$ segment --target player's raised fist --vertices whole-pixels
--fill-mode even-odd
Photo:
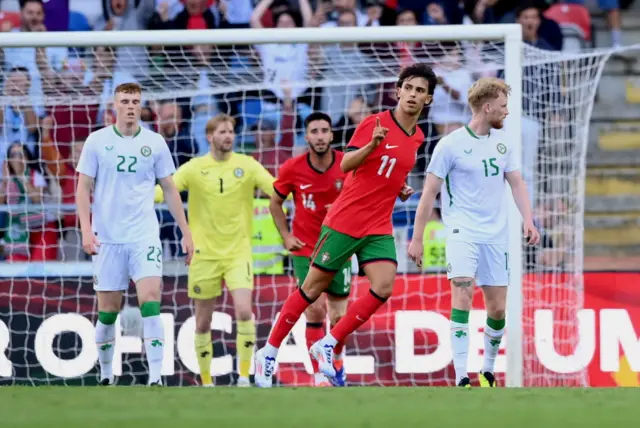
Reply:
[[[410,258],[418,267],[422,267],[423,256],[424,248],[424,243],[420,240],[412,239],[408,249],[408,254]]]
[[[182,251],[186,254],[185,263],[189,266],[191,262],[194,254],[194,243],[191,235],[190,233],[186,235],[184,235],[182,241],[181,240]]]
[[[297,251],[304,247],[305,243],[293,235],[290,234],[284,238],[284,245],[287,250],[291,252],[292,251]]]
[[[375,147],[377,147],[384,139],[389,130],[389,129],[381,126],[380,119],[378,116],[376,119],[376,125],[374,129],[372,137],[372,141]]]
[[[82,245],[84,250],[87,254],[92,256],[97,255],[97,251],[100,244],[95,234],[91,233],[82,234]]]

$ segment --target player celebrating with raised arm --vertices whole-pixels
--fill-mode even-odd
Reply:
[[[76,200],[82,235],[83,249],[93,257],[94,282],[98,303],[98,317],[95,336],[101,375],[100,385],[114,385],[112,366],[115,342],[115,323],[121,306],[122,292],[128,288],[130,279],[134,281],[143,320],[143,338],[149,369],[148,385],[161,385],[161,371],[164,349],[164,331],[160,316],[162,264],[162,249],[159,237],[159,227],[154,206],[154,190],[157,179],[168,196],[167,203],[183,234],[183,247],[189,264],[193,253],[193,243],[180,197],[171,176],[175,171],[172,156],[164,139],[159,134],[142,128],[139,124],[141,112],[141,87],[133,82],[118,85],[114,92],[114,105],[117,115],[115,124],[90,134],[83,147],[77,168],[79,175]],[[94,202],[91,209],[91,190]]]
[[[509,147],[503,134],[499,132],[508,113],[507,102],[510,88],[504,81],[494,78],[484,78],[477,81],[468,91],[468,102],[472,109],[472,118],[468,125],[457,130],[442,139],[435,149],[427,170],[427,175],[415,218],[413,238],[408,251],[410,258],[420,266],[424,247],[423,236],[426,222],[431,213],[436,195],[442,193],[442,215],[447,233],[446,250],[448,277],[451,282],[451,338],[457,386],[470,387],[467,366],[469,339],[468,319],[471,308],[474,282],[482,288],[487,314],[484,343],[484,364],[479,377],[481,386],[495,387],[494,365],[505,326],[505,312],[509,271],[508,234],[508,207],[505,201],[505,181],[509,183],[516,204],[524,219],[524,233],[531,245],[538,243],[539,234],[534,225],[526,185],[521,175],[513,149]]]
[[[265,347],[256,353],[256,385],[270,388],[279,347],[301,315],[329,286],[337,272],[354,253],[371,284],[371,290],[352,304],[345,315],[324,338],[312,346],[310,352],[318,362],[320,371],[334,381],[336,375],[333,363],[334,347],[369,319],[391,296],[395,280],[397,265],[391,218],[396,199],[400,193],[406,198],[411,192],[404,181],[415,163],[418,148],[424,141],[424,135],[416,125],[423,108],[431,102],[436,83],[436,77],[431,68],[423,64],[414,64],[402,70],[397,81],[398,104],[395,109],[366,117],[358,126],[347,148],[347,152],[341,162],[341,169],[348,174],[342,191],[324,221],[321,234],[311,257],[311,266],[302,286],[288,297],[283,306]]]
[[[308,153],[293,158],[284,163],[280,169],[274,187],[275,193],[271,196],[270,211],[287,249],[292,253],[293,271],[300,287],[308,273],[312,251],[320,236],[322,223],[330,206],[338,196],[342,188],[346,175],[339,167],[344,154],[331,149],[330,145],[333,139],[330,117],[326,113],[314,112],[305,119],[305,138],[309,146]],[[337,272],[326,291],[327,299],[322,296],[305,310],[306,321],[306,340],[308,348],[324,336],[327,311],[325,299],[328,301],[330,323],[333,327],[346,312],[351,282],[351,260],[347,259]],[[346,378],[343,365],[343,356],[344,342],[336,344],[334,363],[336,370],[336,386],[344,386]],[[295,205],[295,211],[291,233],[288,227],[286,215],[283,209],[283,203],[292,192]],[[312,358],[315,386],[331,386],[325,375],[319,372],[316,360]]]
[[[210,153],[191,160],[180,167],[173,178],[179,191],[188,191],[188,211],[195,238],[195,255],[188,272],[188,296],[195,302],[195,347],[202,385],[213,386],[210,368],[213,352],[211,337],[211,321],[217,298],[222,294],[223,279],[233,299],[237,331],[236,340],[239,379],[237,386],[250,386],[249,374],[255,339],[255,327],[252,315],[253,268],[252,263],[252,242],[253,199],[256,187],[270,195],[273,191],[274,179],[264,167],[251,157],[233,152],[235,120],[226,114],[221,114],[210,119],[206,126],[206,134],[210,147]],[[157,188],[156,201],[162,201],[161,189]]]

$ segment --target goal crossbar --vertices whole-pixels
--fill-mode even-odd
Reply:
[[[324,28],[258,29],[192,30],[137,31],[106,31],[84,32],[52,32],[32,33],[14,32],[4,33],[0,41],[0,47],[61,47],[76,46],[80,47],[150,45],[176,46],[183,45],[204,45],[208,44],[221,45],[263,44],[280,43],[375,43],[393,41],[415,42],[429,40],[445,41],[468,40],[499,41],[504,40],[507,44],[521,41],[521,29],[519,24],[499,24],[501,25],[459,26],[453,25],[431,26],[397,26],[341,28],[331,32]]]

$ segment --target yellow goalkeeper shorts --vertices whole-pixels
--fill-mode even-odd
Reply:
[[[253,289],[253,274],[252,261],[251,257],[245,258],[238,258],[231,260],[210,260],[199,258],[195,255],[189,268],[188,283],[188,297],[194,299],[212,299],[222,295],[222,283],[224,281],[227,288],[231,291],[238,289]]]

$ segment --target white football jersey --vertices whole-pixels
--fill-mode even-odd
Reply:
[[[453,132],[440,140],[434,151],[427,171],[444,180],[441,192],[442,212],[443,222],[446,226],[448,239],[487,244],[508,242],[508,201],[506,193],[507,184],[504,173],[520,169],[512,149],[505,143],[504,134],[494,129],[486,136],[477,136],[466,126]]]
[[[159,226],[154,207],[154,193],[156,180],[172,175],[176,170],[167,144],[162,136],[152,131],[142,128],[131,138],[121,135],[114,126],[109,126],[90,134],[85,143],[77,167],[77,171],[95,179],[92,215],[92,228],[101,243],[120,244],[134,243],[159,236]]]

